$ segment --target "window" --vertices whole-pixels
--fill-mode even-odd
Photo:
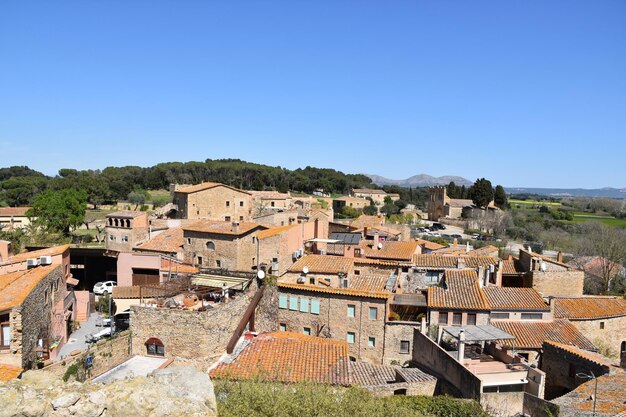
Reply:
[[[603,329],[605,328],[605,324],[604,322],[600,322],[600,329],[604,330]]]
[[[376,341],[375,337],[368,337],[368,347],[370,347],[374,348],[376,345]]]
[[[109,239],[110,241],[114,241],[115,239],[113,235],[109,235]]]
[[[354,275],[360,275],[360,270],[354,270]]]
[[[347,307],[347,317],[350,318],[354,318],[355,316],[355,305],[349,304]]]
[[[272,200],[270,204],[272,208],[273,207],[275,206],[275,202],[273,201]]]
[[[400,353],[407,354],[410,352],[410,341],[408,341],[404,340],[400,342]]]
[[[225,216],[225,221],[231,221],[231,216]]]
[[[289,300],[289,310],[296,311],[298,310],[298,297],[290,297]]]
[[[145,343],[148,355],[164,356],[164,346],[162,342],[158,339],[156,338],[149,338]]]
[[[44,295],[44,303],[47,304],[48,304],[48,299],[49,295],[48,290],[45,290]]]
[[[226,207],[230,207],[230,201],[226,201],[225,204],[226,202]]]
[[[123,239],[124,242],[128,242],[128,236],[124,236]]]
[[[10,335],[10,330],[9,315],[8,314],[0,316],[0,348],[9,348],[11,340]]]
[[[283,332],[287,331],[287,325],[284,323],[280,323],[279,325],[280,331],[284,331]]]
[[[243,222],[244,218],[243,216],[239,216],[239,220]]]
[[[240,201],[239,206],[242,207],[244,206],[244,201]]]
[[[462,323],[462,313],[453,313],[453,325],[461,325]]]
[[[187,244],[191,244],[191,238],[187,238]]]
[[[211,250],[215,250],[215,246],[214,242],[210,241],[209,240],[206,244],[207,249]]]
[[[311,300],[311,313],[319,315],[320,313],[320,301],[318,300]]]
[[[280,294],[279,297],[279,308],[282,309],[287,309],[288,307],[288,296],[284,294]]]
[[[309,284],[311,285],[315,285],[315,277],[311,276],[309,279]]]
[[[198,265],[202,265],[203,263],[203,257],[201,256],[197,256],[197,259]]]
[[[521,319],[524,320],[541,320],[543,316],[542,317],[542,313],[521,313]]]
[[[355,342],[355,333],[353,332],[347,332],[347,343],[352,344],[356,343]]]
[[[254,235],[252,238],[252,242],[253,244],[256,243],[256,238]]]
[[[490,318],[493,319],[501,319],[505,320],[509,319],[509,313],[495,312],[494,312],[490,314]]]
[[[311,335],[311,328],[307,327],[304,327],[303,330],[303,334],[307,335]]]
[[[474,313],[468,313],[467,316],[467,325],[476,325],[476,314]]]
[[[438,324],[448,325],[448,312],[441,312],[439,313]]]
[[[369,307],[369,319],[372,320],[377,320],[377,308],[375,307]]]
[[[439,281],[439,272],[435,271],[427,271],[426,274],[426,280],[427,282],[432,284],[440,282]]]
[[[300,297],[300,312],[303,312],[308,313],[309,311],[309,299],[307,298],[302,297],[301,299]]]

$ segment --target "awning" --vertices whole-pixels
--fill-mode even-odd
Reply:
[[[314,243],[329,243],[333,244],[334,243],[342,243],[342,241],[341,240],[331,239],[317,238],[313,238],[315,239],[311,239],[304,241],[307,243],[311,242]]]
[[[242,290],[248,285],[251,280],[250,278],[232,277],[215,275],[203,274],[197,274],[192,279],[192,284],[200,286],[223,289],[227,288],[228,289],[240,287]]]
[[[520,378],[522,379],[509,380],[499,381],[483,381],[482,383],[483,387],[497,386],[504,385],[513,385],[524,384],[528,383],[528,380],[524,378]]]
[[[494,326],[488,325],[469,325],[467,326],[448,326],[443,328],[443,331],[449,334],[457,340],[461,331],[464,331],[466,342],[494,341],[497,340],[512,340],[516,337]]]

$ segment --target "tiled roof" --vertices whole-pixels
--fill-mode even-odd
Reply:
[[[419,243],[414,241],[404,242],[391,241],[381,242],[381,249],[378,249],[377,244],[375,244],[371,241],[361,241],[359,245],[363,251],[365,256],[369,258],[402,260],[406,261],[410,261],[417,250]]]
[[[550,307],[545,303],[541,295],[533,288],[494,287],[484,287],[483,290],[489,306],[491,310],[511,310],[532,311],[550,311]]]
[[[439,269],[452,269],[457,267],[457,263],[458,261],[457,257],[449,256],[438,256],[430,254],[424,254],[420,255],[416,255],[414,258],[414,262],[416,267]]]
[[[324,273],[328,274],[349,273],[353,266],[353,259],[343,257],[327,255],[306,255],[293,264],[288,270],[290,272],[302,272],[305,265],[311,273]]]
[[[279,234],[292,228],[297,226],[297,224],[293,224],[284,226],[277,227],[273,227],[266,230],[260,231],[257,236],[258,239],[263,239],[271,237]]]
[[[0,207],[0,217],[22,217],[26,216],[26,212],[32,207]]]
[[[34,251],[24,252],[17,254],[5,261],[0,263],[0,265],[8,265],[16,263],[23,262],[31,258],[36,258],[44,256],[51,256],[60,255],[64,253],[69,250],[70,246],[69,244],[65,245],[55,246],[52,247]]]
[[[404,368],[393,366],[378,365],[362,362],[349,362],[350,380],[352,384],[370,387],[389,385],[389,381],[396,381],[396,373],[398,373],[404,381],[410,383],[436,381],[435,377],[422,371],[417,368]]]
[[[380,218],[381,217],[375,216],[361,215],[349,224],[350,226],[356,228],[361,228],[368,227],[368,228],[380,226],[384,223],[384,219]]]
[[[148,215],[145,213],[146,212],[125,210],[126,211],[119,211],[107,214],[106,216],[107,218],[111,217],[134,218],[144,215]]]
[[[491,256],[463,256],[462,259],[466,267],[475,268],[482,266],[483,268],[487,268],[491,265],[498,265],[500,261],[496,258]]]
[[[441,249],[446,247],[437,243],[422,239],[419,238],[415,240],[419,245],[424,247],[425,248],[433,251],[436,250]]]
[[[520,264],[518,259],[509,259],[511,260],[506,260],[502,261],[502,273],[505,275],[513,275],[524,274],[525,272],[522,268]]]
[[[376,259],[368,258],[353,258],[354,266],[361,265],[368,265],[391,266],[398,266],[409,265],[409,261],[387,260]]]
[[[175,228],[169,229],[159,234],[152,239],[136,247],[135,250],[168,253],[176,253],[181,252],[184,243],[183,230],[180,226]]]
[[[470,199],[449,199],[449,201],[448,205],[452,207],[457,207],[462,208],[468,206],[473,206],[474,204],[472,200]]]
[[[23,371],[21,368],[5,364],[0,363],[0,382],[7,382],[18,377]]]
[[[211,378],[221,378],[241,380],[259,378],[275,381],[286,382],[310,381],[344,385],[349,385],[349,375],[346,367],[337,365],[348,358],[348,343],[288,332],[278,332],[259,335],[230,363],[222,363],[210,372]]]
[[[582,297],[578,298],[553,298],[554,310],[554,314],[555,318],[566,318],[572,320],[586,320],[626,316],[626,300],[620,297]]]
[[[199,272],[198,268],[192,265],[187,264],[179,262],[173,262],[167,259],[161,259],[161,271],[170,271],[170,267],[172,272],[173,273],[190,274],[194,274]]]
[[[531,257],[538,258],[547,262],[566,268],[567,270],[574,269],[572,266],[556,260],[547,256],[539,254],[535,252],[528,252],[530,251],[524,249],[520,249],[520,252],[524,252],[530,255]]]
[[[479,286],[477,274],[475,270],[447,270],[444,277],[447,288],[437,287],[432,287],[428,288],[428,307],[438,309],[485,310],[489,309],[485,298]]]
[[[249,191],[247,192],[253,196],[253,197],[258,198],[262,200],[284,200],[292,198],[289,194],[276,192],[274,191]]]
[[[190,231],[213,234],[234,235],[236,236],[245,234],[257,228],[267,229],[267,227],[251,222],[239,222],[238,228],[235,228],[231,222],[227,221],[214,221],[205,219],[186,226],[181,227],[185,231]]]
[[[615,365],[612,360],[606,357],[599,353],[586,350],[580,348],[572,345],[546,340],[544,343],[552,346],[584,359],[595,363],[604,366],[613,367]]]
[[[15,272],[3,275],[0,275],[0,311],[8,309],[20,305],[40,281],[57,268],[62,268],[58,265],[49,265],[47,266],[41,266],[27,270]]]
[[[580,385],[570,392],[561,397],[551,400],[560,406],[560,415],[565,416],[590,416],[594,406],[594,401],[590,399],[596,397],[595,403],[597,416],[608,416],[617,417],[624,416],[626,412],[626,404],[624,394],[626,391],[626,372],[616,372],[616,373],[603,375],[594,380],[590,380]],[[597,384],[597,396],[596,393],[596,382]]]
[[[249,194],[248,192],[234,188],[224,184],[211,182],[204,182],[202,183],[182,188],[175,191],[177,193],[183,193],[187,194],[202,191],[221,186],[229,188],[242,193]]]
[[[497,256],[498,251],[499,253],[499,248],[495,246],[491,245],[490,245],[485,246],[480,248],[474,249],[468,252],[468,256],[489,256],[491,257],[494,252]]]
[[[279,288],[285,288],[308,291],[344,295],[373,298],[388,298],[393,294],[386,290],[385,286],[389,277],[382,276],[360,275],[356,275],[349,278],[349,288],[334,287],[322,285],[312,285],[308,283],[302,284],[298,284],[295,277],[289,278],[284,277],[279,280],[277,284]]]
[[[573,324],[566,320],[543,321],[539,320],[535,321],[521,321],[493,320],[491,324],[516,337],[514,343],[516,349],[541,349],[543,342],[548,340],[566,344],[571,344],[587,350],[598,350]],[[503,341],[503,345],[511,345],[511,341]]]
[[[376,194],[387,195],[387,193],[385,191],[377,189],[353,189],[353,193],[370,194]]]

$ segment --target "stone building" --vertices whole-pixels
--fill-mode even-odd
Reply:
[[[400,199],[400,196],[397,194],[387,194],[385,191],[377,189],[353,189],[353,196],[358,198],[365,199],[371,198],[377,206],[383,206],[385,197],[389,196],[393,200],[391,201],[396,201]]]
[[[7,230],[12,230],[25,228],[27,226],[31,223],[31,219],[26,214],[31,207],[0,207],[0,230],[6,229]]]
[[[274,227],[258,232],[259,246],[259,256],[260,268],[266,272],[276,275],[283,275],[291,265],[304,255],[305,242],[319,237],[319,231],[317,219],[316,221],[299,223],[278,227]]]
[[[131,252],[133,248],[149,239],[149,227],[147,213],[138,211],[119,211],[106,215],[105,235],[106,249],[110,251],[125,252]]]
[[[292,199],[290,193],[282,193],[274,191],[253,191],[251,190],[247,192],[252,196],[253,212],[253,216],[257,216],[262,215],[280,210],[287,210],[292,208]]]
[[[183,219],[205,219],[230,222],[232,221],[247,222],[253,218],[252,199],[250,193],[219,183],[205,182],[200,184],[189,186],[172,185],[170,188],[173,203],[176,207],[176,218]]]
[[[202,220],[183,227],[183,235],[184,241],[183,246],[185,262],[202,268],[218,268],[236,271],[250,271],[259,266],[259,245],[257,237],[259,232],[268,228],[257,223]]]
[[[594,343],[599,349],[612,358],[617,359],[622,355],[626,354],[626,301],[621,297],[586,296],[582,297],[556,297],[551,299],[554,317],[569,320],[582,333]]]
[[[436,186],[430,188],[429,201],[427,205],[428,215],[428,219],[432,221],[437,221],[441,218],[461,219],[464,208],[473,206],[473,201],[468,199],[452,199],[447,196],[447,188],[444,186]]]
[[[564,395],[573,390],[586,381],[586,379],[580,378],[580,373],[597,377],[604,375],[625,372],[609,359],[598,353],[588,351],[578,347],[552,341],[546,341],[543,345],[543,354],[541,368],[547,374],[546,383],[546,390],[545,397],[550,400]]]
[[[44,360],[55,356],[66,339],[68,334],[66,318],[62,309],[66,292],[61,265],[47,265],[0,275],[0,323],[1,327],[0,338],[0,363],[6,364],[26,369],[32,367],[37,360]]]
[[[332,204],[334,212],[342,212],[343,208],[349,207],[353,209],[361,211],[366,207],[370,205],[370,201],[366,199],[362,198],[354,197],[349,197],[343,196],[345,197],[334,198]]]

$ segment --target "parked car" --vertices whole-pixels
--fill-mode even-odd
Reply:
[[[93,334],[89,334],[85,336],[85,339],[87,343],[94,343],[98,341],[103,338],[112,336],[111,335],[111,327],[107,327],[102,330],[98,332]]]
[[[476,233],[475,233],[472,235],[472,239],[476,240],[480,240],[481,235]]]
[[[116,286],[116,282],[114,281],[107,281],[103,282],[97,282],[94,286],[93,290],[94,294],[101,295],[105,293],[112,294],[112,289]]]
[[[454,238],[458,239],[462,239],[462,236],[459,234],[452,234],[451,237]]]

